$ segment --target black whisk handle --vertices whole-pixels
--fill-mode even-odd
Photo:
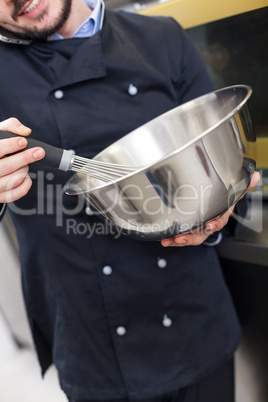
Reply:
[[[27,139],[28,143],[25,148],[17,152],[21,152],[27,149],[37,147],[42,147],[45,151],[45,157],[41,160],[37,161],[36,163],[66,171],[68,170],[71,163],[72,156],[73,152],[71,151],[67,151],[63,149],[47,144],[43,142],[30,137],[21,137]],[[5,131],[0,130],[0,140],[15,137],[20,137],[19,135]]]

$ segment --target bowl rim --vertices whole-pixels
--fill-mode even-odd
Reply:
[[[128,133],[118,140],[111,144],[95,156],[92,160],[98,160],[98,156],[102,154],[106,150],[115,145],[115,144],[148,124],[156,121],[162,117],[166,116],[182,106],[209,96],[221,92],[239,89],[245,89],[245,96],[241,102],[230,112],[217,122],[196,137],[190,140],[178,148],[166,154],[157,160],[137,168],[138,169],[121,177],[85,190],[78,191],[74,191],[69,188],[70,183],[79,175],[86,176],[84,173],[75,173],[66,183],[64,187],[64,192],[68,195],[76,195],[95,192],[97,190],[103,189],[115,184],[119,183],[130,177],[138,174],[160,163],[184,150],[200,140],[201,139],[209,134],[229,119],[243,107],[251,96],[253,91],[250,85],[239,84],[221,88],[203,95],[177,106],[158,116]]]

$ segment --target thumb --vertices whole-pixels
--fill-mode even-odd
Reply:
[[[260,179],[261,177],[259,172],[257,171],[255,171],[252,178],[251,182],[246,192],[247,192],[253,189]]]

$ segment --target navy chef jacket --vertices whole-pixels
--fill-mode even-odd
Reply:
[[[31,165],[33,185],[28,195],[9,206],[18,234],[24,295],[30,324],[43,374],[53,361],[58,370],[62,389],[71,397],[79,399],[114,399],[128,397],[132,400],[150,398],[191,384],[212,372],[231,357],[239,341],[240,329],[230,296],[223,279],[215,249],[202,245],[197,247],[163,248],[159,242],[141,242],[116,233],[97,216],[87,214],[81,198],[63,195],[63,186],[71,174]],[[91,38],[48,42],[34,42],[29,46],[0,44],[1,83],[0,100],[0,120],[14,116],[33,129],[33,137],[67,149],[74,149],[79,156],[91,157],[122,136],[169,109],[212,90],[207,74],[187,35],[176,22],[168,18],[153,18],[124,13],[106,11],[103,30]]]

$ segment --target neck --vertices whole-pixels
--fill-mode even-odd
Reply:
[[[58,32],[64,39],[71,38],[80,25],[89,17],[92,11],[84,2],[83,0],[73,0],[69,17],[63,26]]]

